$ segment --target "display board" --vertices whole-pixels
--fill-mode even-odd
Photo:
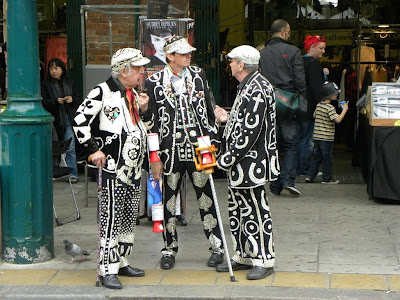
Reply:
[[[377,83],[372,83],[371,93],[368,98],[369,100],[369,122],[371,126],[400,126],[400,84],[394,83]]]

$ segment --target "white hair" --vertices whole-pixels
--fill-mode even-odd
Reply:
[[[250,72],[258,71],[259,65],[257,64],[250,64],[244,63],[244,69]]]
[[[111,75],[113,78],[117,78],[122,75],[121,70],[123,68],[120,68],[116,70],[112,69],[111,71]],[[124,67],[128,74],[128,76],[131,72],[132,71],[131,64],[128,64]]]

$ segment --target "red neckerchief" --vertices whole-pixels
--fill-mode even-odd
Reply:
[[[126,95],[128,102],[129,106],[129,110],[133,124],[135,124],[139,123],[140,117],[139,119],[139,114],[137,109],[135,96],[131,89],[127,89],[126,87],[125,92],[126,90]]]

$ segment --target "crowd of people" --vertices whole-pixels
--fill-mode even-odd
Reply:
[[[54,130],[56,139],[77,141],[85,150],[90,166],[99,170],[97,180],[101,188],[99,226],[100,245],[99,250],[99,275],[104,286],[113,289],[123,288],[118,276],[140,277],[145,275],[145,271],[130,265],[127,256],[133,253],[134,234],[140,198],[142,169],[152,172],[154,180],[162,180],[164,246],[161,250],[160,268],[167,270],[174,268],[178,252],[178,235],[176,229],[176,201],[183,178],[186,173],[194,188],[205,235],[210,244],[210,256],[206,264],[220,272],[243,270],[248,270],[247,279],[254,280],[265,278],[273,272],[275,261],[272,223],[266,188],[267,181],[272,194],[279,195],[284,189],[296,197],[302,194],[295,186],[296,175],[306,175],[306,182],[313,182],[322,163],[322,183],[339,183],[332,176],[332,161],[334,126],[343,119],[348,108],[345,103],[339,115],[332,103],[340,92],[334,82],[325,83],[327,71],[322,69],[319,60],[325,52],[326,40],[319,36],[308,36],[305,41],[306,54],[302,57],[300,49],[289,43],[290,25],[284,20],[275,20],[271,27],[272,36],[261,51],[249,45],[238,46],[227,54],[232,75],[238,82],[237,91],[230,112],[214,104],[204,69],[191,65],[191,53],[197,50],[182,36],[167,37],[162,48],[165,67],[145,80],[145,89],[137,91],[149,59],[143,56],[140,50],[132,48],[118,49],[111,58],[111,73],[109,78],[92,89],[83,101],[79,97],[62,61],[56,57],[48,62],[46,79],[42,84],[43,106],[55,117]],[[204,171],[196,168],[195,160],[198,137],[208,137],[212,145],[219,149],[216,161],[217,168],[226,172],[229,221],[234,253],[232,257],[225,257],[224,245],[209,177]],[[276,109],[275,87],[303,95],[308,101],[308,113],[302,116],[282,117]],[[149,161],[147,138],[148,133],[158,136],[158,159]],[[66,154],[66,164],[73,168],[70,176],[77,181],[75,143],[72,142]]]

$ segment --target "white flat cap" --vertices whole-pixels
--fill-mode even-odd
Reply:
[[[168,40],[165,44],[163,48],[163,49],[166,54],[176,53],[181,54],[185,54],[190,53],[196,50],[197,49],[193,47],[188,43],[187,39],[180,36],[174,36]]]
[[[227,54],[228,58],[235,59],[242,62],[246,64],[252,64],[257,65],[259,64],[260,56],[260,52],[255,48],[251,46],[247,45],[242,45],[235,48],[230,52]]]
[[[151,61],[147,58],[143,56],[140,50],[133,48],[123,48],[118,50],[117,50],[112,57],[111,62],[111,68],[114,70],[118,70],[123,67],[125,67],[129,65],[136,66],[142,66],[149,63]]]

